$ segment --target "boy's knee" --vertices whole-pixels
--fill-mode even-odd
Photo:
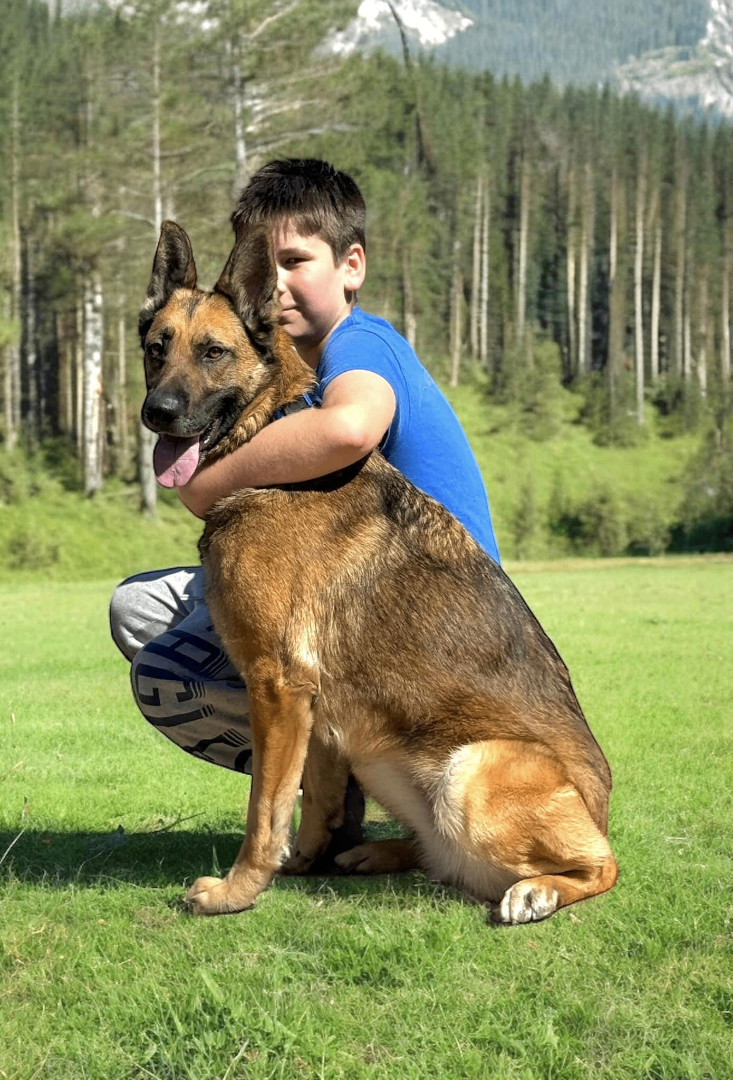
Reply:
[[[135,578],[128,578],[119,584],[111,597],[109,613],[111,636],[119,649],[128,660],[132,660],[142,645],[135,634],[134,616],[138,608],[136,603],[139,599],[139,586]]]
[[[113,640],[126,658],[130,661],[141,648],[179,622],[201,602],[203,585],[200,579],[200,568],[180,567],[167,570],[146,572],[127,578],[116,588],[110,603],[110,627]]]

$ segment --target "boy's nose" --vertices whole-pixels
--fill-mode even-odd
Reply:
[[[282,267],[278,267],[277,272],[277,290],[278,296],[282,296],[286,290],[285,281],[285,272]]]

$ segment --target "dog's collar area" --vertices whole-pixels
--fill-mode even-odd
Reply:
[[[369,454],[352,464],[329,474],[308,480],[277,485],[281,490],[293,492],[325,492],[337,490],[352,480],[359,474],[371,455]]]
[[[315,391],[311,393],[306,392],[298,399],[276,410],[273,414],[272,420],[277,420],[307,408],[320,407],[321,403],[320,395]]]

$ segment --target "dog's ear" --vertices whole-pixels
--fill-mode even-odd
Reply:
[[[195,289],[197,281],[197,274],[191,245],[188,235],[176,222],[166,221],[162,225],[145,302],[140,312],[139,327],[142,344],[155,315],[167,302],[177,288]]]
[[[266,355],[272,351],[274,334],[278,317],[278,304],[276,295],[277,275],[269,233],[265,228],[256,227],[238,239],[213,290],[226,297],[246,328],[251,339],[260,352]]]

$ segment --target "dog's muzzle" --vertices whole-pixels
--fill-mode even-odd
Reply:
[[[159,483],[166,487],[182,486],[188,483],[204,457],[230,430],[245,407],[238,392],[228,389],[206,399],[206,412],[202,409],[192,409],[189,397],[185,392],[169,386],[151,390],[145,400],[141,414],[143,423],[160,436],[154,454],[154,469]]]
[[[186,395],[176,390],[161,388],[150,392],[145,399],[142,410],[142,419],[145,425],[153,431],[157,433],[165,432],[175,434],[184,434],[176,428],[181,427],[180,421],[186,418],[189,408],[189,401]]]

